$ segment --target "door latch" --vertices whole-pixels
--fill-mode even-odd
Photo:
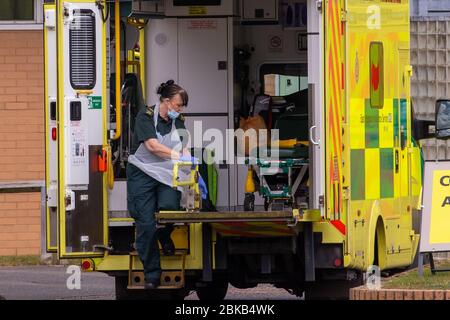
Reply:
[[[395,173],[398,173],[399,171],[399,151],[397,150],[395,150]]]
[[[65,202],[66,210],[67,211],[71,211],[75,209],[75,192],[69,189],[70,190],[66,190]]]

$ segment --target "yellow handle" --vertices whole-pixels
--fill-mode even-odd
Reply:
[[[114,187],[114,169],[112,165],[112,156],[111,145],[110,147],[109,145],[105,147],[105,149],[107,153],[107,184],[109,189],[112,190]]]
[[[116,116],[116,129],[114,137],[111,139],[116,140],[120,138],[122,129],[122,116],[121,93],[120,87],[121,83],[121,71],[120,48],[121,44],[120,33],[120,7],[119,0],[115,0],[115,61],[115,65],[116,73],[115,84]]]
[[[180,187],[188,187],[194,190],[194,208],[190,208],[190,210],[197,210],[201,208],[201,195],[199,186],[198,181],[198,174],[199,166],[195,165],[191,162],[175,162],[173,170],[173,188]],[[187,166],[191,167],[190,179],[186,181],[179,181],[178,176],[179,168],[182,167],[187,167]]]
[[[128,16],[127,20],[127,24],[131,25],[137,28],[144,28],[146,25],[147,24],[144,19],[129,18]]]
[[[196,185],[197,184],[196,173],[198,170],[198,165],[195,165],[191,172],[190,176],[190,180],[184,181],[180,181],[178,180],[178,176],[179,168],[182,167],[188,167],[186,166],[192,167],[194,163],[190,162],[177,162],[174,164],[173,173],[173,187],[192,186]]]

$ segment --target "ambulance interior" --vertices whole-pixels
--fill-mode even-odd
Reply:
[[[164,13],[159,12],[152,1],[148,2],[147,12],[137,10],[134,2],[130,16],[145,21],[145,25],[135,25],[128,23],[126,18],[122,18],[121,25],[123,72],[122,99],[123,131],[121,139],[113,144],[115,176],[115,188],[110,192],[123,194],[126,180],[125,170],[134,124],[134,118],[140,108],[157,103],[156,87],[171,78],[189,93],[189,104],[183,113],[192,143],[201,137],[202,145],[193,145],[197,150],[214,145],[212,155],[219,158],[208,175],[208,187],[212,187],[209,198],[217,211],[282,210],[293,207],[309,208],[309,135],[311,123],[308,101],[308,55],[307,20],[309,7],[306,1],[251,0],[230,1],[213,1],[164,1]],[[226,158],[227,144],[213,144],[215,138],[208,137],[207,129],[218,129],[225,134],[226,129],[236,130],[247,125],[251,127],[255,123],[258,128],[278,129],[280,144],[280,164],[278,170],[268,170],[261,161],[252,164],[236,164],[237,160]],[[111,58],[111,80],[110,117],[113,127],[115,122],[114,87],[114,59]],[[109,211],[121,211],[126,205],[125,201],[117,202],[121,197],[110,196]],[[111,54],[114,55],[114,22],[112,18],[111,23]],[[255,192],[248,192],[249,174],[253,179]],[[205,10],[201,16],[191,16],[192,10]],[[139,68],[141,59],[145,59],[145,71]],[[218,145],[224,145],[222,150],[215,149]]]

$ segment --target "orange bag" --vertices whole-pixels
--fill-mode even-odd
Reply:
[[[240,120],[240,125],[239,129],[242,129],[244,135],[236,134],[237,140],[237,145],[241,155],[249,156],[250,152],[250,147],[253,148],[258,147],[267,146],[267,142],[270,141],[269,135],[269,131],[267,130],[265,135],[261,135],[259,130],[267,129],[267,127],[264,120],[261,116],[257,115],[252,117],[251,116],[246,119],[241,117]],[[254,128],[254,135],[247,131]]]

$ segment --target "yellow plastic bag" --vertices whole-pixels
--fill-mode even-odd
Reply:
[[[295,139],[279,140],[273,141],[272,140],[271,145],[277,146],[282,149],[292,149],[297,145],[299,144],[307,147],[308,145],[309,147],[309,141],[301,141],[294,138]]]

